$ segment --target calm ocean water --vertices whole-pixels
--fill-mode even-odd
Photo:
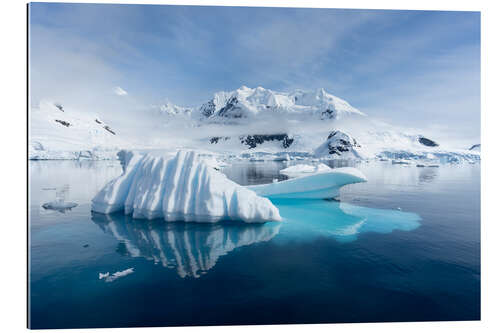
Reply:
[[[119,162],[30,161],[29,165],[30,179],[30,323],[32,328],[58,328],[193,325],[309,323],[453,320],[480,320],[480,165],[442,166],[438,168],[420,168],[376,162],[356,164],[369,178],[369,183],[350,185],[341,191],[340,201],[312,200],[287,200],[275,201],[285,222],[250,225],[235,223],[205,224],[134,220],[121,214],[103,215],[90,213],[90,200],[105,183],[121,173]],[[277,162],[235,163],[223,172],[242,185],[264,183],[284,178],[277,173],[286,164]],[[61,211],[46,209],[41,206],[57,198],[77,203],[74,209]]]

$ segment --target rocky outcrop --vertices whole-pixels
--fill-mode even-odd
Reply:
[[[241,144],[246,145],[250,149],[256,148],[257,146],[266,142],[272,141],[276,141],[280,143],[282,147],[286,149],[290,147],[294,141],[294,138],[285,133],[279,133],[277,134],[265,134],[243,135],[238,137]],[[232,139],[228,136],[216,136],[209,139],[211,144],[216,144],[225,141]]]
[[[285,133],[280,134],[260,135],[254,135],[240,136],[241,143],[245,144],[250,148],[254,148],[258,145],[270,141],[281,141],[283,148],[289,148],[292,143],[293,143],[294,139],[290,137]]]
[[[469,150],[474,151],[481,151],[481,144],[475,144],[469,148]]]
[[[346,158],[353,157],[360,157],[356,149],[361,147],[353,137],[346,133],[337,130],[332,132],[328,135],[327,140],[315,150],[315,156],[323,156],[332,155],[346,157]]]
[[[61,111],[64,112],[64,109],[62,105],[57,103],[56,103],[53,105]]]
[[[211,100],[204,104],[200,107],[200,111],[201,115],[207,118],[212,116],[215,112],[216,107],[214,102],[212,101],[214,100]]]
[[[326,109],[326,110],[321,113],[321,118],[322,120],[327,119],[335,119],[337,116],[337,112],[329,108]]]
[[[425,146],[430,147],[436,147],[440,145],[434,141],[422,136],[421,135],[418,139],[419,143]]]
[[[114,135],[116,135],[116,133],[107,125],[105,125],[104,128],[105,129],[109,132]]]
[[[59,123],[64,126],[67,127],[71,126],[72,125],[68,122],[63,120],[57,119],[55,119],[55,122]]]
[[[210,143],[212,144],[216,144],[220,141],[223,140],[221,141],[226,141],[230,139],[230,137],[226,136],[225,137],[219,136],[218,137],[214,137],[210,138]]]
[[[223,107],[218,111],[217,115],[221,117],[232,118],[242,118],[244,114],[243,113],[243,109],[239,106],[239,102],[236,96],[233,97],[229,99],[229,100],[224,107]]]

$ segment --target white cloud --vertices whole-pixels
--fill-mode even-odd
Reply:
[[[127,91],[126,91],[120,87],[118,86],[116,87],[114,87],[113,92],[117,95],[121,96],[128,95]]]

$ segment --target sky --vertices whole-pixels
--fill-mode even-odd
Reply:
[[[480,12],[409,11],[226,7],[33,3],[30,7],[30,92],[32,104],[44,99],[50,99],[108,113],[109,117],[130,118],[149,104],[157,104],[166,100],[181,106],[196,106],[209,100],[215,92],[235,90],[243,85],[282,91],[297,89],[314,90],[320,87],[345,100],[371,117],[396,125],[421,129],[425,133],[479,142],[480,134]]]

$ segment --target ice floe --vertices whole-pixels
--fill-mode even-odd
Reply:
[[[112,282],[117,279],[131,274],[134,273],[134,268],[129,268],[122,271],[118,271],[110,275],[110,273],[109,272],[103,273],[99,273],[99,280],[104,279],[106,283],[107,282]]]
[[[306,176],[268,184],[247,186],[247,188],[262,196],[272,198],[294,198],[317,199],[323,199],[334,198],[339,195],[339,189],[344,185],[358,183],[367,181],[366,177],[360,170],[350,167],[342,167],[321,172]]]
[[[43,204],[42,206],[44,209],[51,210],[55,210],[63,213],[77,206],[79,204],[72,202],[68,202],[61,200],[56,200],[54,201],[48,202]]]

